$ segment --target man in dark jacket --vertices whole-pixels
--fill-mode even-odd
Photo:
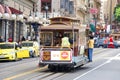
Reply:
[[[0,42],[3,42],[3,40],[1,36],[0,37]]]

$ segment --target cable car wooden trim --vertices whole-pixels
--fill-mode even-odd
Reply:
[[[68,48],[69,47],[65,47],[57,46],[41,46],[41,48],[62,48],[60,49],[64,48]],[[73,48],[73,46],[74,45],[71,45],[70,48]],[[76,44],[75,45],[77,46],[74,46],[75,47],[79,46]]]
[[[49,18],[49,20],[58,19],[65,19],[74,20],[72,18],[68,17],[56,17],[52,18]]]
[[[45,26],[41,26],[41,31],[43,29],[47,30],[48,29],[54,29],[52,30],[56,29],[67,30],[72,30],[72,26],[70,25],[58,24],[50,24],[52,25]],[[80,26],[74,26],[74,30],[79,30],[80,28]]]
[[[57,25],[55,24],[59,25],[57,24],[66,25],[70,25],[64,22],[55,22],[48,25]]]

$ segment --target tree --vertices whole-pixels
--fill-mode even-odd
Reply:
[[[115,7],[114,11],[115,19],[118,21],[120,21],[120,4],[119,4]]]

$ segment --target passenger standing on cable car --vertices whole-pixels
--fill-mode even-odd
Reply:
[[[93,36],[90,36],[90,39],[88,41],[88,56],[89,62],[92,62],[92,58],[94,45],[94,41]]]
[[[70,44],[69,39],[67,36],[67,34],[64,34],[64,37],[62,38],[62,42],[61,46],[63,47],[67,47],[70,48]]]

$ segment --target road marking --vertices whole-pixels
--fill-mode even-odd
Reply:
[[[29,74],[35,72],[39,70],[42,70],[47,68],[47,65],[46,67],[40,68],[39,68],[26,72],[15,75],[4,79],[2,80],[11,80],[16,78],[19,77]]]
[[[90,73],[95,70],[103,66],[108,63],[109,63],[117,57],[120,56],[120,53],[115,56],[111,58],[102,64],[94,68],[83,74],[73,79],[74,80],[80,80],[78,79],[88,74],[89,73]]]
[[[101,49],[99,50],[93,50],[93,54],[99,53],[99,52],[107,50],[108,49]]]
[[[13,65],[15,66],[10,66],[0,69],[1,71],[2,69],[2,71],[7,69],[10,68],[16,67],[19,65]],[[26,65],[24,64],[31,63],[31,61],[28,62],[26,63],[27,62],[21,63],[20,62],[19,66],[22,65]],[[34,63],[38,62],[35,60],[33,60],[32,63],[34,61]]]

